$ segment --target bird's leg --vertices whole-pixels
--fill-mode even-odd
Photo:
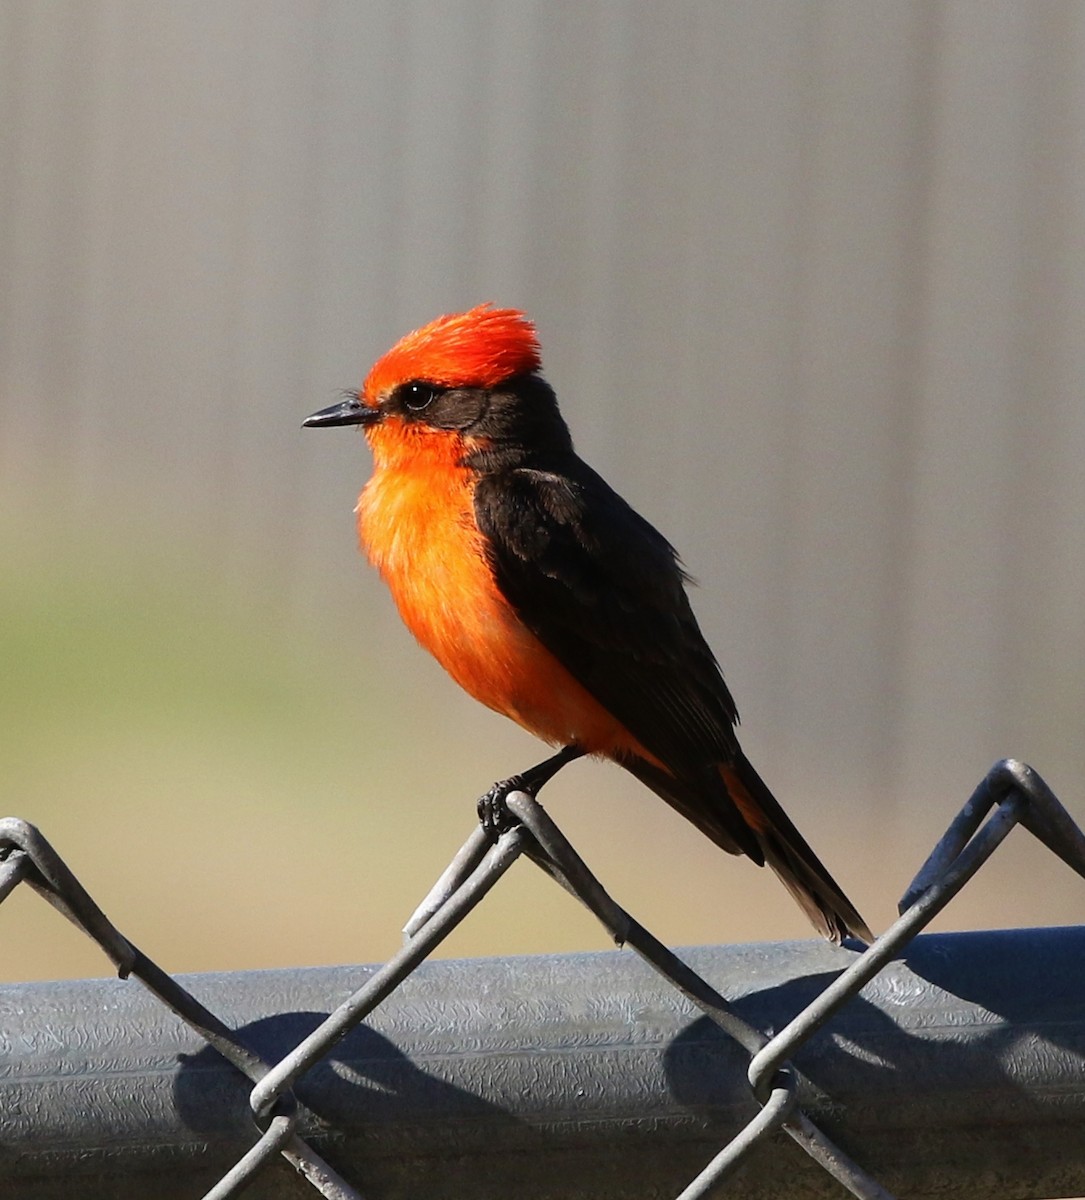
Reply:
[[[478,801],[477,808],[479,819],[483,829],[493,840],[519,822],[509,811],[506,802],[508,795],[521,790],[534,798],[544,785],[564,766],[582,756],[586,752],[575,744],[565,747],[556,754],[524,772],[494,784]]]

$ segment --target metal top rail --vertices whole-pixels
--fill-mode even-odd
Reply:
[[[298,1084],[299,1133],[371,1196],[672,1197],[758,1110],[744,1079],[750,1056],[633,953],[605,952],[581,955],[425,963]],[[838,1017],[794,1054],[800,1104],[888,1186],[906,1193],[984,1200],[1029,1194],[1058,1195],[1085,1183],[1085,928],[927,935],[876,976]],[[0,1195],[77,1198],[119,1194],[149,1171],[159,1200],[199,1196],[252,1142],[245,1080],[146,991],[113,979],[0,987],[0,1111],[5,1113]],[[270,1062],[281,1058],[323,1019],[329,1005],[375,974],[378,968],[340,967],[184,977],[178,981]],[[688,949],[681,957],[757,1028],[782,1028],[858,955],[813,941]],[[755,1153],[725,1195],[840,1196],[839,1186],[795,1145],[776,1143]],[[308,1186],[286,1169],[262,1175],[257,1196],[312,1196]]]
[[[1020,823],[1084,876],[1085,838],[1034,771],[1008,759],[989,772],[906,893],[902,915],[872,946],[719,947],[674,954],[614,902],[536,802],[521,792],[508,800],[520,823],[492,843],[476,830],[411,921],[407,945],[383,967],[172,979],[117,932],[39,832],[19,820],[0,821],[0,901],[23,880],[98,941],[123,974],[140,979],[147,992],[111,981],[0,988],[0,1196],[73,1199],[117,1193],[226,1198],[255,1180],[253,1195],[271,1197],[477,1196],[575,1197],[838,1196],[891,1200],[893,1192],[979,1198],[1069,1195],[1085,1191],[1085,1041],[1082,1010],[1085,930],[1027,931],[914,938]],[[630,954],[419,965],[523,854],[590,908]]]

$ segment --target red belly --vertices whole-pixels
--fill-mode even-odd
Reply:
[[[364,491],[358,506],[360,540],[387,583],[403,619],[415,637],[468,693],[553,745],[577,744],[590,753],[619,758],[631,752],[654,761],[623,728],[524,627],[498,589],[487,560],[483,540],[474,523],[471,475],[458,465],[429,463],[424,470],[377,470]]]

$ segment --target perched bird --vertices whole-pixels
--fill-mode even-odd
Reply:
[[[484,306],[442,317],[406,335],[373,366],[361,391],[307,418],[305,426],[363,426],[375,462],[357,508],[360,542],[387,583],[408,629],[468,693],[562,751],[536,768],[494,787],[479,805],[485,824],[501,827],[503,796],[516,786],[535,793],[562,765],[583,754],[606,757],[628,770],[724,850],[770,865],[822,935],[837,943],[849,933],[870,941],[869,929],[746,759],[736,739],[737,708],[690,608],[684,585],[688,581],[674,548],[578,457],[552,388],[540,377],[540,354],[535,329],[520,311]]]

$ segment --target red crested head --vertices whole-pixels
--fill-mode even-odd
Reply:
[[[533,373],[540,368],[540,351],[534,326],[520,310],[500,309],[484,304],[465,312],[442,316],[406,335],[373,366],[365,382],[362,395],[367,404],[376,405],[382,396],[403,383],[422,381],[448,388],[493,388],[515,376]]]

